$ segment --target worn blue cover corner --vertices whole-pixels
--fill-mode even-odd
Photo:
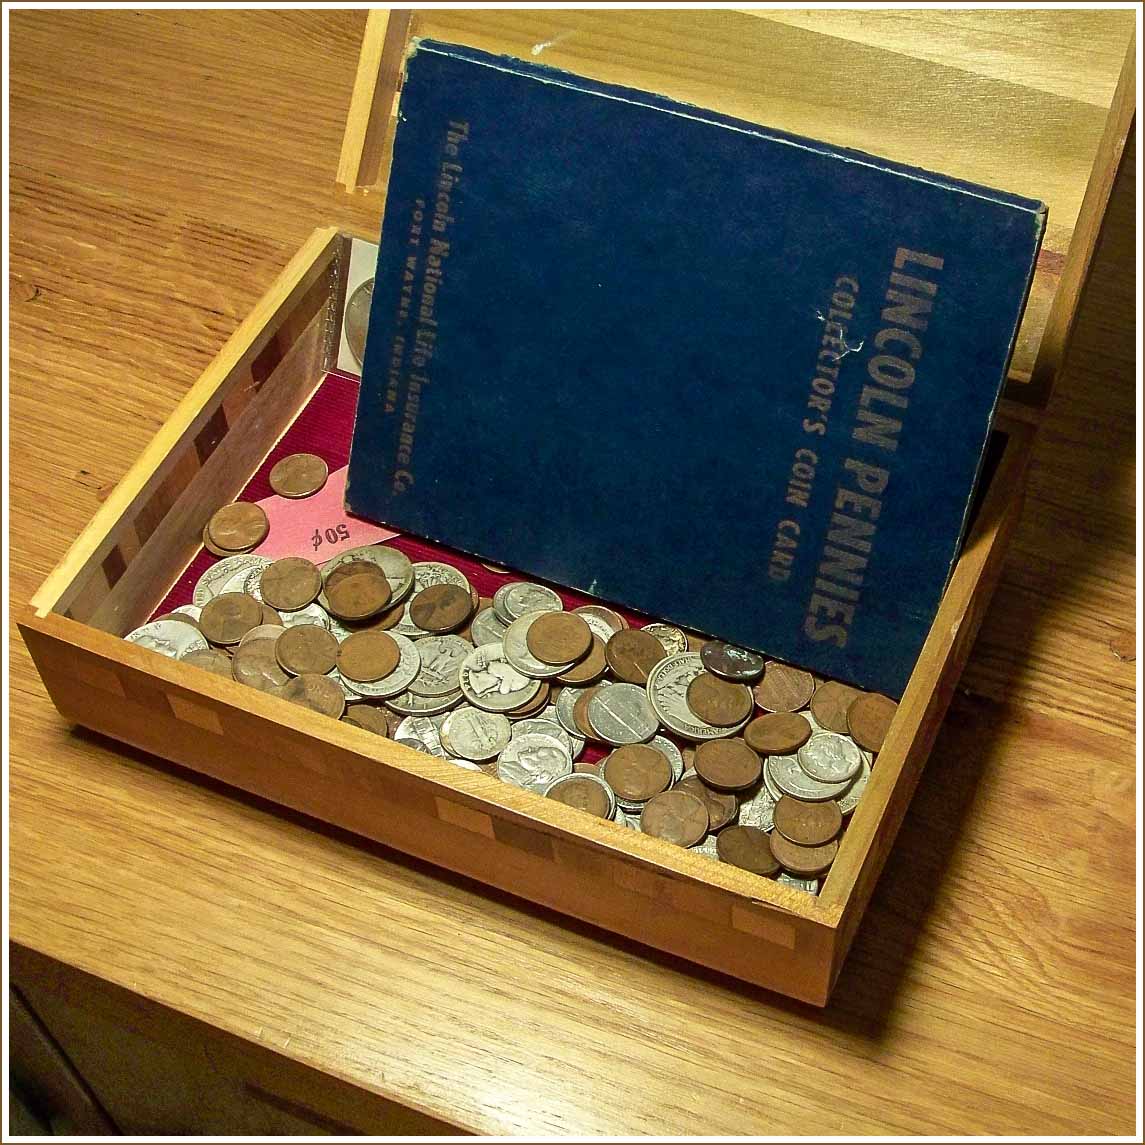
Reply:
[[[352,512],[865,687],[900,696],[934,616],[957,551],[1046,220],[1041,204],[536,65],[424,40],[410,56],[401,98],[347,492]]]

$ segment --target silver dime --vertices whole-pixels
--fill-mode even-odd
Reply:
[[[781,872],[777,877],[777,882],[790,887],[801,890],[813,895],[817,895],[820,888],[820,880],[815,878],[805,879],[790,875],[786,872]]]
[[[617,683],[608,688],[598,691],[589,703],[586,713],[588,721],[601,738],[615,746],[645,742],[651,739],[658,730],[657,717],[643,689],[635,685],[627,683]]]
[[[349,690],[366,697],[384,699],[396,696],[407,690],[420,671],[421,659],[416,645],[405,637],[391,632],[390,634],[399,647],[399,661],[397,667],[387,676],[379,680],[367,683],[349,680],[338,673],[337,677]]]
[[[689,707],[686,700],[687,687],[703,670],[700,654],[688,652],[667,657],[656,664],[649,674],[646,686],[647,696],[657,717],[669,730],[689,740],[700,741],[730,736],[741,730],[748,723],[747,719],[732,727],[718,728],[699,719]]]
[[[509,743],[513,735],[514,727],[504,715],[485,711],[466,704],[449,713],[442,724],[440,731],[441,742],[450,753],[467,760],[480,761],[491,759],[500,753]]]
[[[834,799],[845,791],[848,783],[823,783],[809,776],[800,765],[797,755],[771,755],[767,757],[765,765],[779,791],[795,798],[814,802]]]
[[[571,756],[554,736],[533,734],[514,738],[500,754],[497,761],[497,771],[501,779],[521,787],[541,793],[555,779],[559,776],[571,773],[573,766]]]
[[[574,761],[578,753],[574,748],[574,744],[572,738],[567,731],[556,722],[542,716],[515,721],[512,732],[512,738],[516,739],[523,735],[534,734],[549,734],[559,741]]]
[[[404,691],[385,700],[386,706],[396,713],[404,715],[436,715],[448,712],[462,700],[462,694],[459,689],[442,696],[428,697],[420,696],[410,691]]]
[[[579,736],[581,734],[573,718],[573,709],[577,700],[588,689],[572,687],[565,687],[559,691],[554,707],[556,712],[557,720],[566,731]]]
[[[554,665],[541,661],[530,652],[527,643],[528,630],[535,621],[546,614],[546,610],[534,610],[524,614],[513,621],[507,629],[502,642],[506,659],[521,673],[532,678],[542,679],[556,676],[572,667],[574,662],[570,662]]]
[[[507,627],[497,616],[490,606],[478,612],[473,618],[470,627],[472,641],[475,646],[487,643],[494,643],[502,640]]]
[[[643,626],[643,631],[656,637],[664,647],[666,655],[670,656],[687,652],[689,647],[687,638],[683,631],[676,627],[665,623],[654,622]]]
[[[400,620],[388,631],[416,639],[430,635],[411,619],[410,612],[413,597],[431,585],[448,584],[463,588],[467,592],[472,593],[470,583],[463,573],[451,566],[440,562],[429,561],[414,563],[412,567],[414,575],[414,592],[406,603]]]
[[[427,716],[408,716],[400,722],[395,730],[394,739],[398,742],[414,741],[406,746],[414,746],[423,751],[442,758],[447,758],[448,754],[441,742],[438,725]]]
[[[714,859],[718,860],[719,856],[717,846],[717,836],[709,832],[700,842],[688,849],[692,853],[702,854]]]
[[[381,568],[390,586],[391,595],[388,607],[394,607],[408,596],[414,587],[414,568],[408,558],[398,550],[382,544],[356,547],[343,552],[320,566],[324,581],[331,570],[342,564],[357,560],[370,561]],[[323,590],[318,599],[323,608],[329,607]]]
[[[544,586],[528,582],[512,582],[498,588],[493,598],[493,608],[496,615],[507,626],[527,613],[538,612],[563,611],[563,603],[558,595],[552,590]]]
[[[421,661],[421,667],[417,676],[409,687],[410,692],[424,696],[441,696],[458,690],[461,665],[475,647],[466,640],[456,635],[435,635],[422,638],[416,643]]]
[[[578,784],[587,781],[597,784],[604,789],[608,799],[608,811],[604,818],[609,819],[614,818],[617,810],[616,798],[610,786],[597,776],[584,773],[575,774],[575,780]],[[541,793],[546,796],[561,786],[574,780],[574,775],[563,775],[553,780]]]
[[[825,732],[812,735],[798,751],[797,756],[800,766],[812,778],[824,783],[840,783],[854,778],[862,766],[862,756],[858,747],[849,737],[835,733]]]
[[[851,813],[858,804],[867,786],[871,773],[871,765],[870,760],[864,758],[859,772],[844,792],[836,798],[841,812],[845,816]]]
[[[193,626],[181,621],[167,620],[158,620],[144,624],[126,635],[124,639],[173,659],[180,659],[191,652],[206,650],[209,646],[205,637]]]
[[[506,659],[501,642],[480,645],[466,659],[462,665],[459,677],[459,684],[466,699],[475,706],[487,711],[506,712],[515,710],[535,698],[541,687],[541,681],[520,674]]]
[[[741,802],[736,819],[739,825],[756,827],[769,833],[774,828],[774,812],[777,800],[773,798],[765,785],[761,785],[750,798]]]
[[[672,769],[673,777],[672,784],[678,783],[683,776],[685,770],[682,754],[678,746],[663,735],[656,735],[647,742],[649,746],[657,749],[667,758]]]
[[[256,567],[265,567],[271,563],[267,558],[247,553],[224,558],[208,568],[201,576],[194,589],[192,598],[193,604],[201,606],[220,593],[225,585],[237,576],[243,574]]]
[[[603,605],[591,604],[579,606],[571,611],[581,617],[588,625],[591,631],[596,635],[606,644],[611,636],[627,627],[622,617],[613,610]]]
[[[280,612],[283,625],[287,627],[293,627],[299,625],[314,625],[324,627],[330,630],[332,617],[320,606],[315,602],[299,610]]]

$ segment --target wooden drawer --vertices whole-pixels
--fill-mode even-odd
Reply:
[[[560,911],[743,979],[822,1006],[826,1002],[905,811],[983,615],[1016,520],[1043,387],[1030,383],[1056,370],[1132,114],[1132,58],[1103,127],[1064,256],[1033,366],[1015,381],[1018,400],[998,425],[1005,441],[982,498],[975,522],[870,781],[818,898],[579,812],[169,659],[119,639],[148,616],[200,547],[203,525],[215,509],[235,497],[335,359],[351,236],[332,226],[317,230],[231,338],[19,618],[19,626],[54,703],[65,718],[218,779]],[[617,12],[612,31],[649,59],[675,61],[686,46],[691,20],[659,25],[657,41],[638,41],[639,19]],[[518,42],[546,30],[545,14],[501,14],[473,42],[522,52]],[[370,64],[381,75],[410,30],[405,23],[391,36],[372,19],[384,48]],[[721,15],[718,34],[731,42],[767,20],[727,23]],[[623,59],[614,36],[600,52],[610,79]],[[375,84],[369,106],[392,108]],[[378,154],[377,127],[360,134]],[[631,81],[653,85],[644,65]]]

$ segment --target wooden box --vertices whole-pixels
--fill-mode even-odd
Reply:
[[[65,718],[218,779],[573,916],[799,999],[825,1004],[899,826],[989,600],[1020,508],[1024,476],[1037,421],[1061,361],[1135,104],[1133,15],[1119,12],[678,12],[518,11],[371,13],[339,170],[341,184],[358,192],[384,183],[386,142],[407,38],[418,33],[552,63],[595,77],[652,89],[751,119],[1045,199],[1051,208],[1048,237],[999,424],[1004,441],[969,537],[868,786],[818,898],[716,862],[321,716],[121,640],[148,616],[200,547],[203,526],[214,509],[234,498],[337,356],[351,237],[332,226],[317,229],[233,335],[19,617],[19,626],[54,703]]]

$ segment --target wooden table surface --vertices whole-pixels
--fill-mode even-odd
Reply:
[[[11,640],[11,933],[13,940],[460,1126],[493,1133],[1133,1133],[1134,1123],[1135,744],[1134,169],[1132,153],[1120,177],[1071,356],[1037,447],[1027,507],[996,599],[834,997],[825,1013],[725,980],[310,823],[216,789],[64,724],[49,703],[18,635]],[[11,13],[11,598],[26,600],[248,309],[316,224],[376,227],[379,205],[339,196],[332,183],[364,13],[324,11]]]

